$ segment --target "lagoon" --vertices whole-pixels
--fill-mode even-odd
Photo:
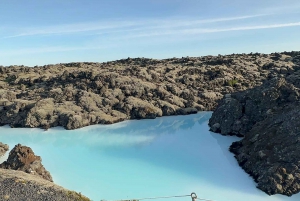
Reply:
[[[148,197],[178,195],[185,195],[195,192],[199,197],[219,201],[270,201],[293,201],[300,200],[300,194],[289,197],[280,195],[270,196],[257,189],[253,181],[238,165],[232,154],[227,150],[231,143],[240,138],[224,136],[210,132],[207,124],[212,112],[201,112],[197,114],[185,116],[174,116],[158,118],[153,120],[132,120],[110,125],[96,125],[70,131],[59,127],[50,129],[46,131],[40,129],[0,127],[0,141],[7,144],[12,148],[17,143],[31,147],[36,154],[42,157],[44,166],[51,174],[55,183],[69,189],[80,192],[95,201],[106,200],[129,199]],[[191,201],[189,197],[184,198],[158,199],[160,201],[168,200],[181,201]],[[6,158],[7,154],[0,159],[0,163]]]

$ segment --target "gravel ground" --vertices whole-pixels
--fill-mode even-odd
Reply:
[[[27,174],[23,172],[19,171],[0,169],[0,200],[15,201],[49,201],[86,201],[91,200],[86,197],[76,192],[68,190],[44,179],[38,177],[34,175]]]

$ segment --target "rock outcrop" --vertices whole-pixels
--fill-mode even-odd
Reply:
[[[220,133],[224,135],[231,135],[244,136],[243,140],[233,143],[229,150],[234,153],[239,165],[248,173],[252,176],[257,183],[257,187],[268,194],[282,194],[290,196],[300,191],[300,124],[298,118],[300,114],[300,71],[295,72],[283,78],[275,78],[265,83],[261,86],[242,92],[238,92],[228,95],[223,98],[210,119],[209,124],[212,131]]]
[[[4,155],[9,149],[9,146],[6,144],[2,144],[4,143],[0,142],[0,157]]]
[[[281,76],[286,77],[299,68],[300,60],[300,52],[282,52],[284,53],[262,54],[258,53],[244,54],[236,54],[221,56],[189,57],[166,59],[162,60],[139,58],[133,59],[129,58],[105,63],[71,63],[31,67],[19,66],[0,67],[0,125],[9,125],[13,127],[38,127],[46,129],[57,126],[62,126],[68,129],[74,129],[93,124],[109,124],[129,119],[135,119],[154,118],[169,115],[181,115],[204,111],[214,110],[219,100],[226,94],[241,91],[261,85],[262,81]]]
[[[36,156],[30,147],[24,146],[18,144],[10,151],[8,159],[0,165],[0,168],[6,169],[17,170],[25,172],[34,175],[36,175],[44,179],[52,182],[53,181],[51,176],[49,172],[45,169],[41,162],[42,162],[42,160],[40,156]]]

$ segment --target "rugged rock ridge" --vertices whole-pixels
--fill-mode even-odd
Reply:
[[[230,146],[230,151],[234,153],[239,165],[248,173],[252,176],[257,183],[257,187],[268,194],[282,194],[290,196],[300,191],[300,126],[298,118],[300,114],[300,88],[299,79],[300,71],[298,71],[284,78],[275,78],[258,87],[242,92],[238,92],[228,95],[223,98],[213,114],[209,122],[212,131],[227,135],[232,135],[245,136],[241,141],[235,142]]]
[[[283,52],[285,53],[261,54],[236,54],[221,56],[192,57],[176,58],[160,60],[140,58],[134,59],[130,58],[106,63],[73,63],[41,66],[32,68],[21,66],[0,67],[0,125],[8,124],[12,127],[36,127],[47,128],[61,125],[67,129],[74,129],[93,124],[108,124],[130,119],[155,118],[161,116],[193,113],[205,110],[213,110],[224,94],[241,91],[261,85],[263,81],[281,75],[285,77],[291,74],[300,67],[300,52]]]
[[[6,169],[17,170],[25,172],[34,175],[36,175],[44,179],[52,182],[53,181],[51,176],[49,172],[45,169],[41,162],[42,160],[40,156],[36,156],[30,147],[24,146],[20,144],[18,144],[10,151],[8,159],[0,165],[0,168]]]

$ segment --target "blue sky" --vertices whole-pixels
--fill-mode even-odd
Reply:
[[[82,61],[92,61],[99,62],[132,57],[165,58],[173,57],[210,55],[238,53],[261,52],[266,53],[283,51],[300,50],[300,0],[294,0],[211,0],[41,0],[1,0],[0,5],[0,65],[26,65],[30,66],[59,63]]]

